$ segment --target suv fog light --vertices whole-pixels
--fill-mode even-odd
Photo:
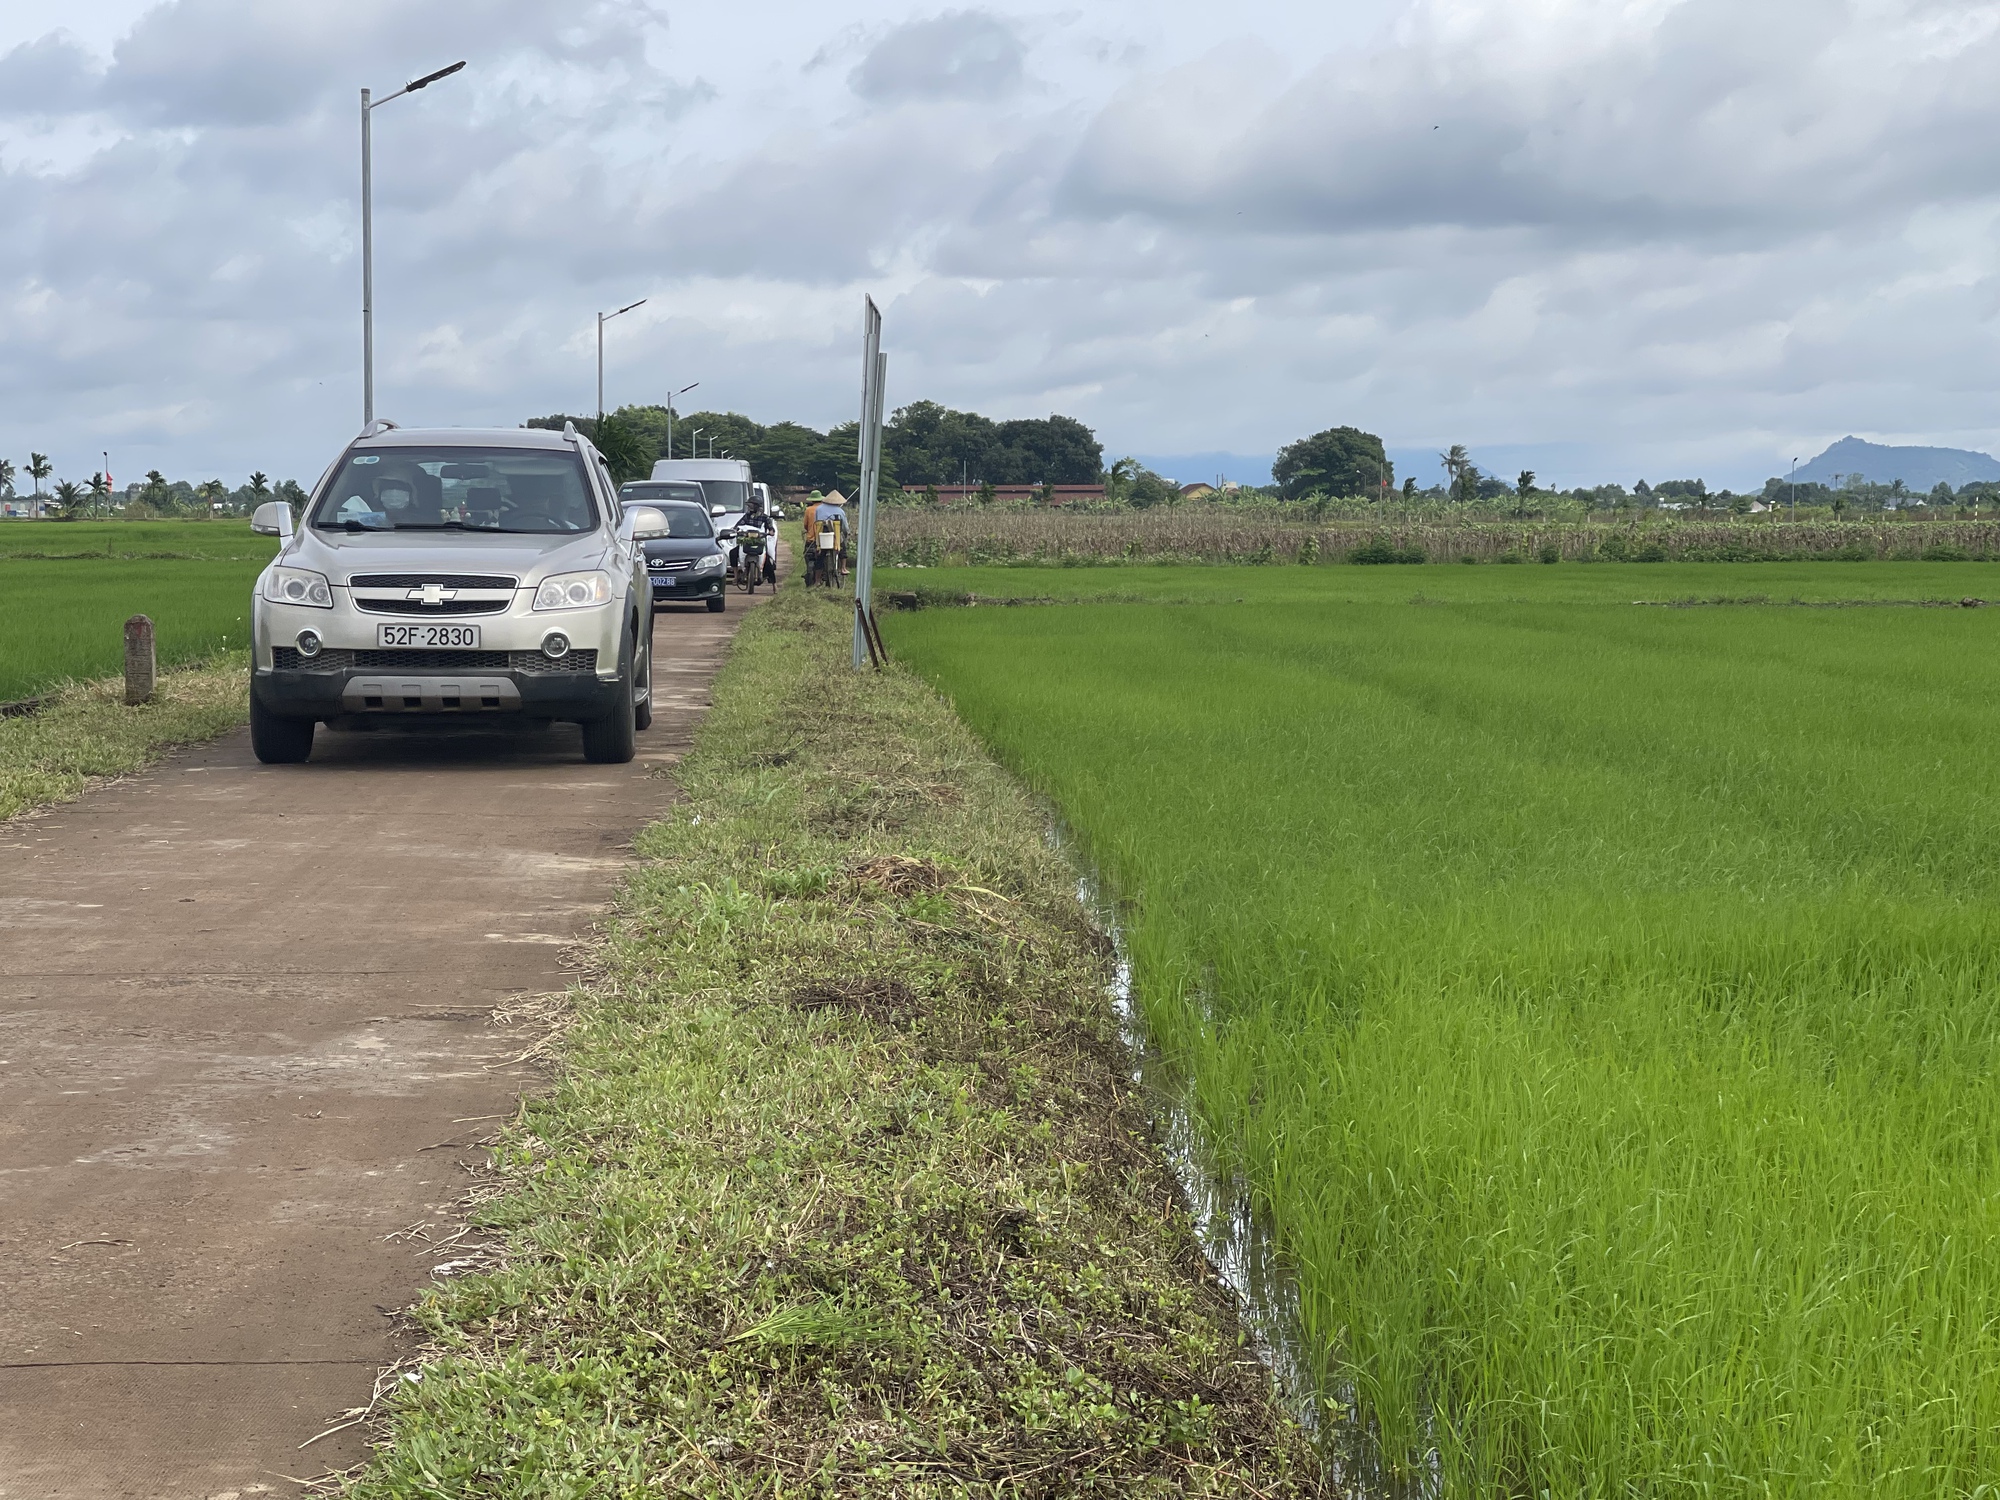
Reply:
[[[541,648],[546,657],[553,659],[559,659],[567,655],[571,648],[569,638],[561,632],[552,632],[544,638]]]
[[[296,636],[296,645],[300,655],[308,659],[316,657],[322,650],[322,638],[319,633],[311,629],[304,629]]]

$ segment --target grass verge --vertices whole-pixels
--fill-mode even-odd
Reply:
[[[93,778],[136,772],[168,748],[209,739],[242,721],[247,713],[247,653],[231,653],[204,665],[159,675],[154,700],[132,707],[123,702],[123,681],[109,680],[64,686],[38,713],[0,720],[0,821],[33,808],[69,800],[81,794]]]
[[[1046,840],[1038,808],[976,746],[945,704],[910,675],[849,672],[847,602],[789,589],[745,622],[693,754],[679,770],[686,799],[644,835],[595,978],[576,989],[557,1082],[526,1104],[495,1150],[498,1185],[477,1218],[506,1248],[493,1268],[444,1283],[416,1309],[437,1356],[396,1393],[385,1440],[351,1497],[430,1496],[1273,1494],[1311,1492],[1318,1471],[1213,1283],[1142,1129],[1104,999],[1110,957],[1079,911],[1072,870]]]

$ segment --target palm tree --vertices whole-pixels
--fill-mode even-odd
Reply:
[[[93,513],[98,513],[108,508],[109,482],[105,474],[100,471],[92,474],[87,486],[91,499],[91,509]]]
[[[0,494],[6,494],[11,495],[14,491],[14,480],[16,472],[16,466],[10,461],[0,458]]]
[[[77,507],[84,493],[83,488],[71,480],[63,480],[54,487],[54,495],[59,507],[59,513],[66,517],[73,517],[77,512]]]
[[[254,471],[249,478],[248,486],[252,495],[260,500],[269,493],[269,484],[267,476],[259,471]]]
[[[1114,503],[1124,498],[1138,467],[1136,459],[1128,457],[1117,459],[1106,471],[1106,498]]]
[[[41,481],[49,476],[52,471],[52,465],[46,455],[32,451],[27,469],[35,481],[34,498],[36,502],[34,509],[38,518],[40,515]]]
[[[218,503],[226,498],[227,490],[218,477],[202,483],[196,490],[196,498],[203,502],[211,515],[218,507]]]
[[[1462,444],[1452,444],[1448,451],[1439,455],[1440,462],[1448,474],[1448,489],[1454,487],[1462,474],[1470,465],[1469,455],[1466,446]]]

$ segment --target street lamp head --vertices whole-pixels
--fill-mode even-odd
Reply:
[[[465,60],[460,61],[408,83],[405,87],[405,92],[416,92],[465,68],[467,64]]]

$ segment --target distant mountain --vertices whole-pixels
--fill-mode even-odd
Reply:
[[[1937,447],[1879,445],[1849,435],[1838,441],[1797,470],[1797,480],[1832,484],[1837,476],[1885,485],[1900,479],[1910,491],[1921,494],[1929,491],[1941,480],[1956,488],[1973,481],[2000,481],[2000,460],[1979,451]]]

